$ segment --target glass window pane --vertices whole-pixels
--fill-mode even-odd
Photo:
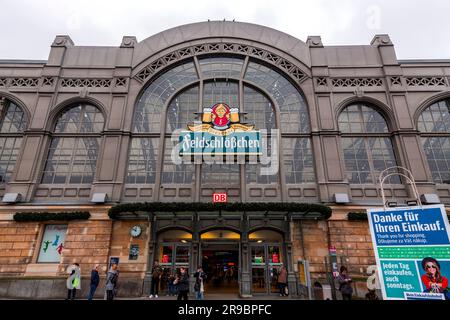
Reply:
[[[173,99],[168,107],[167,114],[167,119],[166,132],[172,132],[178,129],[186,129],[187,125],[188,124],[198,120],[198,118],[195,113],[198,112],[199,106],[199,90],[198,86],[197,86],[179,94]]]
[[[176,256],[175,263],[180,264],[188,264],[189,262],[189,247],[187,246],[177,246],[176,249]]]
[[[156,179],[158,155],[159,138],[133,138],[131,141],[130,152],[128,160],[127,180],[129,183],[144,184],[154,184]]]
[[[389,130],[386,122],[382,115],[373,108],[362,104],[353,104],[355,105],[350,105],[343,109],[339,116],[338,120],[339,126],[340,131],[347,133],[385,133],[389,132]]]
[[[204,78],[235,78],[239,79],[244,61],[244,59],[237,57],[209,57],[205,58],[200,58],[199,60],[200,68]]]
[[[72,184],[91,184],[96,171],[96,165],[101,139],[92,137],[55,137],[52,140],[43,174],[42,183],[61,184],[67,183]]]
[[[293,132],[294,133],[309,133],[310,129],[308,109],[305,101],[300,93],[288,79],[273,69],[255,62],[251,61],[246,69],[245,79],[265,89],[276,101],[280,109],[280,113],[281,129],[283,133]]]
[[[0,120],[0,133],[17,133],[22,132],[26,129],[27,123],[27,117],[23,110],[19,107],[13,103],[5,99],[4,105],[1,109]]]
[[[316,182],[311,144],[311,140],[308,138],[282,138],[283,153],[284,159],[284,167],[286,178],[286,184],[298,184],[312,182]]]
[[[138,102],[135,109],[133,121],[133,132],[160,132],[161,116],[164,106],[171,96],[178,90],[189,83],[196,81],[198,78],[196,70],[193,62],[188,62],[165,72],[153,81],[145,90]]]
[[[97,107],[90,105],[80,105],[74,106],[67,110],[62,113],[59,117],[56,124],[55,132],[60,133],[60,132],[69,133],[81,133],[102,132],[104,124],[104,119],[103,115]]]
[[[431,173],[432,173],[433,181],[437,183],[450,183],[449,175],[450,169],[450,137],[423,137],[422,140],[423,146],[428,162]]]

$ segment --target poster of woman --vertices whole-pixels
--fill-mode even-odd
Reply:
[[[442,275],[441,270],[441,266],[439,262],[435,259],[431,257],[427,257],[423,259],[421,264],[423,269],[426,272],[421,277],[422,282],[425,289],[424,292],[435,293],[440,293],[444,294],[446,299],[450,299],[450,295],[448,287],[448,279]]]

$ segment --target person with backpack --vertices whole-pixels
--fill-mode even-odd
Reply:
[[[67,279],[66,284],[68,291],[67,299],[65,300],[74,300],[76,296],[76,290],[80,290],[81,288],[81,270],[78,263],[75,263],[67,268],[67,273],[69,273],[69,277]]]
[[[196,279],[194,287],[194,290],[196,294],[196,299],[199,300],[203,300],[204,298],[204,284],[207,278],[207,276],[205,272],[203,272],[203,270],[201,266],[200,265],[197,269],[197,271],[194,275],[195,279]]]
[[[114,298],[117,294],[118,272],[117,268],[117,264],[112,264],[110,269],[107,275],[106,284],[107,301],[108,300],[113,300]]]

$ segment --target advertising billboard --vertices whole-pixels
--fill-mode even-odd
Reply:
[[[412,297],[435,299],[440,296],[444,299],[449,297],[448,280],[450,273],[450,231],[449,222],[443,205],[378,209],[367,209],[370,230],[384,299],[408,299]]]

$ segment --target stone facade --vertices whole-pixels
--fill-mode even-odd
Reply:
[[[391,140],[396,163],[412,171],[420,194],[436,194],[442,203],[450,204],[450,185],[443,179],[438,182],[428,163],[418,122],[423,111],[433,104],[450,98],[450,60],[398,60],[393,43],[387,35],[376,35],[370,44],[357,46],[325,46],[318,36],[308,37],[306,43],[271,28],[245,23],[215,21],[190,24],[165,31],[138,42],[135,37],[126,36],[118,47],[94,47],[76,46],[68,35],[57,35],[51,47],[47,61],[0,60],[0,103],[11,102],[22,110],[27,119],[24,131],[12,134],[22,139],[8,182],[0,184],[0,194],[21,194],[21,203],[0,206],[0,296],[55,298],[65,296],[65,268],[72,262],[80,263],[83,275],[82,294],[86,294],[90,270],[97,262],[101,267],[102,287],[110,257],[118,257],[120,261],[121,296],[139,296],[148,294],[150,268],[158,249],[158,234],[168,228],[184,229],[192,234],[190,270],[196,265],[201,247],[201,233],[220,227],[240,233],[239,250],[242,257],[249,257],[249,232],[265,228],[282,233],[291,293],[296,291],[295,267],[298,259],[308,259],[313,281],[327,282],[329,274],[329,246],[336,246],[339,264],[346,264],[352,276],[357,279],[358,294],[363,295],[367,267],[375,263],[367,222],[347,221],[347,213],[381,205],[381,191],[378,183],[350,183],[341,146],[345,133],[340,131],[338,118],[343,109],[354,103],[367,104],[376,109],[386,122],[388,129],[383,136]],[[280,159],[280,177],[275,183],[246,183],[246,171],[241,167],[236,185],[201,185],[201,165],[195,165],[193,183],[165,183],[162,177],[164,169],[164,132],[133,132],[133,119],[136,106],[145,91],[159,76],[189,60],[198,68],[203,57],[239,57],[246,66],[252,61],[280,73],[304,98],[309,114],[309,131],[287,134],[310,139],[315,179],[304,183],[288,183],[283,155]],[[103,130],[84,135],[100,139],[93,183],[43,183],[43,172],[53,138],[59,137],[54,125],[64,111],[75,104],[88,104],[97,108],[104,118]],[[292,219],[286,212],[268,216],[263,213],[249,218],[243,213],[223,217],[216,212],[202,216],[191,212],[181,216],[154,216],[147,214],[116,221],[110,220],[106,212],[113,204],[138,201],[185,202],[209,201],[213,192],[227,192],[231,202],[295,202],[318,203],[332,206],[333,214],[328,221]],[[68,222],[67,236],[60,263],[44,264],[36,262],[45,226],[52,222],[13,222],[14,212],[30,211],[51,212],[88,210],[92,214],[89,220]],[[127,170],[133,138],[142,136],[160,141],[154,181],[140,184],[127,182]],[[386,185],[385,192],[388,199],[402,202],[416,197],[407,183]],[[241,275],[241,293],[249,294],[251,290],[250,265],[245,265],[245,273]],[[248,82],[277,106],[275,95],[257,84]],[[349,195],[349,203],[339,206],[333,202],[336,192]],[[98,205],[90,203],[95,193],[107,194],[107,203]],[[137,239],[130,236],[130,228],[139,224],[144,231]],[[128,259],[131,244],[140,247],[137,260]],[[167,113],[165,104],[160,116],[163,130]],[[276,109],[277,127],[284,129]],[[242,89],[246,80],[242,76],[237,81]],[[180,86],[170,97],[185,89]]]

